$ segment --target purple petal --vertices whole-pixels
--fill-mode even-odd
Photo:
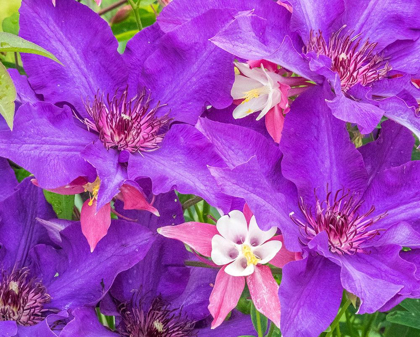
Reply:
[[[107,150],[100,140],[97,140],[96,142],[87,146],[81,154],[84,159],[92,165],[96,169],[101,182],[98,197],[97,210],[101,209],[106,204],[110,202],[119,192],[120,188],[127,179],[127,171],[125,167],[119,163],[119,157],[120,153],[116,150],[112,149]]]
[[[13,170],[10,166],[7,160],[3,158],[0,158],[0,200],[2,200],[8,196],[8,195],[12,194],[15,188],[18,184],[18,182],[15,176],[15,174]]]
[[[223,162],[204,135],[192,126],[177,124],[172,126],[166,135],[161,148],[153,152],[133,155],[130,157],[128,165],[128,176],[132,181],[139,177],[151,177],[153,184],[153,192],[155,195],[167,192],[175,188],[178,192],[186,194],[194,194],[202,197],[215,207],[220,207],[225,210],[230,209],[231,199],[221,193],[217,183],[208,170],[207,165],[218,166],[224,166]]]
[[[35,93],[29,84],[27,76],[21,75],[19,73],[16,69],[7,69],[12,79],[16,89],[17,93],[17,97],[16,102],[19,106],[24,104],[29,103],[33,104],[41,100],[37,97]]]
[[[120,335],[112,332],[101,325],[99,321],[94,308],[86,307],[82,307],[73,311],[72,314],[74,317],[65,327],[60,334],[60,337],[73,337],[77,336],[90,337],[117,337]]]
[[[225,108],[233,102],[230,93],[234,80],[233,57],[207,40],[216,33],[215,28],[227,20],[228,13],[221,13],[217,17],[210,13],[206,13],[181,27],[166,34],[156,41],[157,47],[147,49],[152,53],[140,64],[136,55],[144,48],[140,46],[146,42],[140,31],[127,45],[125,56],[126,62],[131,65],[131,76],[139,81],[138,85],[150,89],[153,100],[151,104],[155,105],[159,102],[163,105],[159,110],[158,114],[170,113],[171,117],[178,121],[194,124],[203,111],[206,105],[210,105],[216,108]],[[147,37],[151,35],[149,30]]]
[[[13,267],[20,268],[28,264],[27,258],[29,251],[35,244],[40,243],[50,242],[46,231],[37,221],[36,217],[45,218],[49,218],[56,217],[51,207],[46,201],[41,189],[35,186],[31,182],[29,177],[18,186],[16,192],[10,195],[0,203],[0,237],[1,245],[2,267],[6,270],[11,270]]]
[[[377,236],[371,240],[367,243],[369,246],[378,247],[386,245],[394,244],[403,247],[416,248],[420,248],[420,233],[413,228],[409,223],[405,222],[401,222],[399,223],[395,223],[392,227],[388,228],[385,232],[382,232]]]
[[[374,225],[378,228],[388,228],[401,221],[405,221],[413,225],[420,217],[420,208],[418,207],[420,200],[420,196],[418,192],[420,187],[420,178],[418,173],[420,169],[420,161],[412,161],[397,167],[391,168],[377,174],[362,198],[365,202],[362,211],[366,210],[373,206],[376,208],[372,216],[378,215],[386,213],[387,215]]]
[[[291,251],[301,251],[301,246],[298,239],[299,235],[298,227],[293,224],[290,219],[289,213],[293,211],[297,211],[297,202],[298,198],[295,186],[281,176],[279,165],[280,161],[272,166],[272,171],[270,175],[262,175],[262,169],[254,156],[248,162],[233,169],[210,168],[211,172],[225,192],[237,197],[244,198],[257,220],[259,225],[263,230],[267,230],[273,227],[279,227],[283,232],[287,249]]]
[[[46,284],[47,290],[53,299],[47,306],[51,308],[75,308],[83,305],[96,304],[105,294],[111,286],[117,274],[130,268],[145,257],[154,240],[152,233],[147,229],[135,223],[117,220],[113,220],[107,236],[99,242],[92,254],[90,251],[89,246],[81,231],[80,224],[76,222],[62,231],[62,249],[56,253],[55,259],[52,259],[50,253],[48,261],[40,261],[39,264],[46,263],[53,264],[57,270],[58,276],[53,279],[50,284]],[[44,255],[41,250],[38,254],[42,260]]]
[[[35,175],[40,186],[47,189],[66,185],[80,176],[95,177],[94,169],[79,155],[85,146],[97,138],[95,135],[75,125],[74,118],[67,107],[62,109],[47,103],[38,103],[34,105],[26,104],[19,109],[15,118],[13,132],[6,130],[0,130],[0,155],[10,159],[26,169]]]
[[[345,0],[345,6],[346,10],[343,21],[350,29],[355,31],[356,34],[361,33],[362,38],[378,44],[376,48],[379,51],[396,40],[418,39],[418,30],[420,26],[419,16],[417,14],[420,10],[420,3],[410,0],[377,2],[376,0]]]
[[[372,95],[387,97],[392,96],[398,95],[402,90],[405,90],[417,99],[420,98],[420,90],[415,86],[411,80],[411,75],[403,75],[403,76],[392,78],[384,78],[380,80],[373,83],[372,88]]]
[[[2,337],[11,337],[16,336],[18,329],[18,327],[15,321],[0,321],[0,330],[2,333]]]
[[[361,195],[367,186],[367,174],[362,157],[351,142],[344,122],[337,119],[331,114],[324,100],[324,94],[321,87],[313,87],[305,92],[296,100],[287,116],[280,147],[284,155],[282,166],[284,176],[296,184],[300,195],[304,198],[305,202],[310,204],[315,201],[314,194],[315,189],[320,200],[325,200],[327,185],[329,190],[334,192],[344,188]]]
[[[343,287],[360,298],[361,304],[358,313],[362,314],[367,313],[372,313],[378,310],[397,293],[404,294],[410,294],[413,289],[417,289],[418,285],[414,275],[416,269],[414,265],[403,260],[399,255],[401,248],[400,246],[385,246],[383,247],[370,249],[368,254],[360,253],[351,256],[347,255],[343,255],[340,259],[342,265],[341,280]]]
[[[17,336],[20,337],[55,337],[57,336],[50,328],[46,319],[43,321],[33,326],[27,326],[29,327],[22,326],[18,326],[18,332]]]
[[[420,41],[417,39],[416,41],[406,40],[398,40],[386,48],[383,53],[385,57],[389,60],[392,70],[405,73],[414,75],[419,71],[420,67]]]
[[[220,326],[215,329],[211,329],[210,326],[203,328],[198,329],[198,336],[201,337],[221,337],[219,336],[228,337],[235,337],[248,335],[252,336],[256,333],[249,315],[245,315],[237,311],[232,311],[232,314],[229,319],[223,322]]]
[[[69,102],[81,115],[85,115],[84,99],[92,99],[99,89],[106,94],[113,94],[116,89],[126,84],[127,70],[121,56],[117,51],[118,44],[112,33],[109,24],[86,6],[71,0],[59,0],[56,7],[52,6],[50,0],[29,0],[24,2],[20,10],[20,36],[43,47],[56,56],[63,66],[42,56],[22,54],[23,63],[31,85],[36,92],[43,95],[45,100],[53,102]]]
[[[282,305],[281,322],[281,331],[285,336],[296,337],[314,337],[318,336],[326,329],[336,316],[341,300],[343,289],[340,282],[339,271],[339,267],[325,258],[318,256],[310,256],[306,259],[288,263],[283,269],[283,276],[279,291],[280,301]]]
[[[342,0],[333,2],[334,4],[327,0],[314,1],[296,0],[288,0],[293,9],[291,24],[291,30],[299,33],[305,43],[309,40],[310,31],[312,30],[316,32],[321,31],[326,40],[331,35],[329,34],[342,27],[336,27],[337,25],[333,26],[334,21],[344,12],[344,4]]]
[[[378,139],[365,145],[358,149],[362,155],[369,178],[369,185],[375,177],[381,171],[407,163],[411,160],[411,155],[414,144],[414,139],[410,131],[402,126],[392,121],[386,121],[382,123]]]

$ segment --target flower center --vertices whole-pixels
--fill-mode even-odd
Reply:
[[[242,246],[242,253],[245,257],[247,261],[247,264],[248,266],[252,264],[255,265],[257,265],[260,260],[253,254],[251,247],[245,244],[243,245]]]
[[[162,299],[158,297],[153,301],[149,310],[144,310],[142,307],[141,301],[135,301],[134,298],[131,302],[119,305],[119,309],[123,322],[122,326],[119,328],[121,336],[136,337],[191,337],[196,336],[194,329],[195,323],[183,317],[180,311],[176,310],[171,310],[163,303]]]
[[[245,97],[245,99],[240,103],[243,104],[255,98],[258,98],[260,95],[260,89],[253,89],[244,93]]]
[[[29,278],[29,269],[24,268],[10,274],[2,273],[2,279],[0,285],[0,321],[16,321],[19,325],[26,326],[31,326],[41,322],[44,318],[43,313],[49,310],[43,309],[44,304],[50,302],[50,296],[46,293],[46,289],[41,283]]]
[[[92,120],[85,118],[83,121],[87,128],[99,133],[99,138],[107,149],[113,148],[121,151],[125,150],[132,153],[139,152],[149,152],[158,149],[170,124],[171,119],[166,115],[158,118],[156,114],[159,108],[159,103],[154,109],[149,109],[150,103],[150,96],[146,97],[146,91],[128,101],[128,90],[125,90],[121,96],[114,95],[111,100],[108,94],[106,103],[103,99],[103,96],[96,95],[92,104],[86,104],[86,108]]]
[[[101,184],[99,177],[97,177],[94,182],[85,184],[83,187],[84,187],[85,192],[89,192],[91,196],[88,205],[91,206],[92,206],[94,200],[97,199],[100,186],[100,182]]]
[[[324,231],[328,234],[329,251],[340,255],[347,254],[351,254],[363,252],[363,244],[380,233],[381,229],[370,229],[368,228],[388,214],[385,213],[372,218],[368,218],[375,210],[373,205],[366,214],[359,215],[359,210],[364,201],[356,201],[354,196],[339,190],[333,197],[331,192],[327,194],[326,201],[320,202],[316,196],[316,203],[315,212],[313,213],[311,208],[304,204],[303,200],[299,201],[299,206],[304,216],[306,221],[302,221],[296,218],[293,212],[290,215],[291,219],[301,228],[301,233],[304,238],[301,242],[305,245],[310,241],[318,234]]]
[[[387,73],[391,70],[391,66],[385,60],[383,56],[373,53],[377,43],[372,43],[368,40],[363,43],[360,34],[353,36],[353,31],[340,37],[341,31],[346,27],[344,26],[332,35],[327,44],[320,30],[318,33],[310,32],[310,38],[305,52],[314,52],[319,55],[324,55],[328,57],[332,60],[332,70],[338,73],[341,81],[341,87],[343,91],[347,91],[353,86],[359,83],[364,86],[368,85],[385,77]]]

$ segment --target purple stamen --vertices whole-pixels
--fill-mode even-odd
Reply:
[[[387,215],[386,213],[372,218],[368,218],[375,210],[374,205],[364,214],[360,216],[358,212],[364,201],[356,201],[354,196],[344,192],[343,190],[338,190],[333,197],[331,192],[327,193],[326,201],[321,202],[315,194],[316,200],[315,213],[311,212],[313,208],[306,206],[302,198],[299,203],[299,207],[305,217],[305,221],[298,220],[292,213],[289,217],[300,227],[302,236],[301,243],[305,245],[321,232],[324,231],[328,234],[329,248],[331,252],[341,254],[353,254],[357,252],[363,252],[362,245],[380,233],[380,229],[369,230],[369,227]]]
[[[330,36],[328,45],[321,32],[315,33],[311,30],[308,44],[306,48],[305,52],[314,52],[318,55],[324,55],[329,57],[332,61],[332,70],[338,73],[341,81],[341,89],[345,92],[358,83],[365,86],[383,78],[391,70],[391,66],[385,60],[383,56],[373,53],[377,43],[371,43],[367,40],[361,45],[362,39],[359,34],[352,37],[354,31],[343,36],[339,36],[345,26]]]
[[[108,94],[106,103],[101,95],[96,95],[92,104],[86,104],[87,111],[93,120],[86,118],[83,121],[88,128],[99,133],[99,138],[107,149],[112,148],[122,151],[127,151],[131,153],[140,152],[150,152],[158,149],[170,124],[171,120],[167,115],[160,117],[156,117],[156,112],[160,108],[159,104],[154,108],[149,110],[150,102],[150,96],[146,97],[145,89],[140,95],[128,100],[128,90],[126,89],[120,96],[114,95],[111,100]]]
[[[24,269],[13,271],[10,275],[3,271],[0,286],[0,321],[16,321],[19,325],[26,326],[32,326],[44,320],[45,316],[44,313],[49,309],[43,309],[44,304],[50,302],[51,298],[46,292],[46,288],[42,284],[34,279],[29,278],[29,269],[23,268]]]

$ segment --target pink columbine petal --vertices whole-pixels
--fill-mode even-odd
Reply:
[[[222,236],[227,239],[235,243],[242,243],[245,241],[248,231],[246,218],[242,212],[235,210],[226,215],[222,216],[217,222],[217,229]]]
[[[144,210],[148,211],[157,216],[160,216],[158,210],[154,207],[146,200],[146,196],[140,191],[135,187],[128,184],[123,184],[120,189],[120,193],[117,198],[121,199],[124,203],[124,209],[129,210]]]
[[[181,241],[188,245],[193,249],[199,253],[207,257],[211,257],[212,246],[211,242],[213,237],[218,233],[216,226],[209,224],[202,223],[196,222],[189,222],[174,226],[168,226],[162,227],[158,229],[158,233],[166,237],[176,239]]]
[[[243,213],[245,217],[248,224],[249,224],[250,221],[253,215],[253,213],[247,203],[246,202],[243,209]]]
[[[73,195],[78,194],[84,192],[84,187],[88,182],[89,181],[85,178],[83,177],[79,177],[77,178],[67,185],[59,187],[52,189],[48,189],[48,191],[59,194],[66,195]],[[35,186],[39,187],[39,185],[37,179],[32,179],[31,181]]]
[[[269,263],[279,268],[282,268],[289,262],[297,260],[296,255],[296,253],[288,251],[285,247],[284,244],[283,235],[279,235],[274,237],[269,241],[276,240],[281,241],[283,244],[282,249],[275,255],[273,259],[271,259]]]
[[[265,116],[265,123],[267,131],[276,143],[280,143],[283,128],[284,122],[284,116],[282,112],[282,109],[278,106],[280,105],[275,105]]]
[[[230,311],[235,308],[239,300],[245,285],[245,277],[236,277],[225,274],[224,267],[220,269],[217,275],[214,287],[210,296],[210,303],[208,308],[214,319],[211,325],[211,329],[218,327],[224,320]]]
[[[89,200],[85,201],[83,205],[81,210],[81,214],[80,218],[82,231],[88,242],[92,253],[93,252],[98,242],[106,235],[111,223],[111,206],[109,202],[99,210],[96,210],[97,204],[96,198],[94,199],[91,206],[89,204]]]
[[[246,62],[250,67],[251,69],[256,67],[257,68],[258,68],[262,66],[269,71],[274,72],[278,70],[277,64],[274,63],[266,60],[250,60]]]
[[[250,220],[249,225],[248,242],[253,246],[257,246],[262,244],[273,237],[276,233],[277,229],[276,227],[273,227],[267,231],[264,231],[260,229],[256,221],[256,219],[254,215]]]
[[[96,3],[99,7],[101,4],[102,0],[95,0]]]
[[[253,274],[247,277],[247,282],[251,297],[256,309],[273,322],[278,327],[280,327],[280,303],[278,295],[278,286],[268,266],[257,265]]]

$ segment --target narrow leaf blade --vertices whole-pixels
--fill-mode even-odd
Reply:
[[[6,68],[0,62],[0,115],[6,120],[7,124],[12,131],[13,129],[13,124],[15,109],[16,90],[12,80]]]

